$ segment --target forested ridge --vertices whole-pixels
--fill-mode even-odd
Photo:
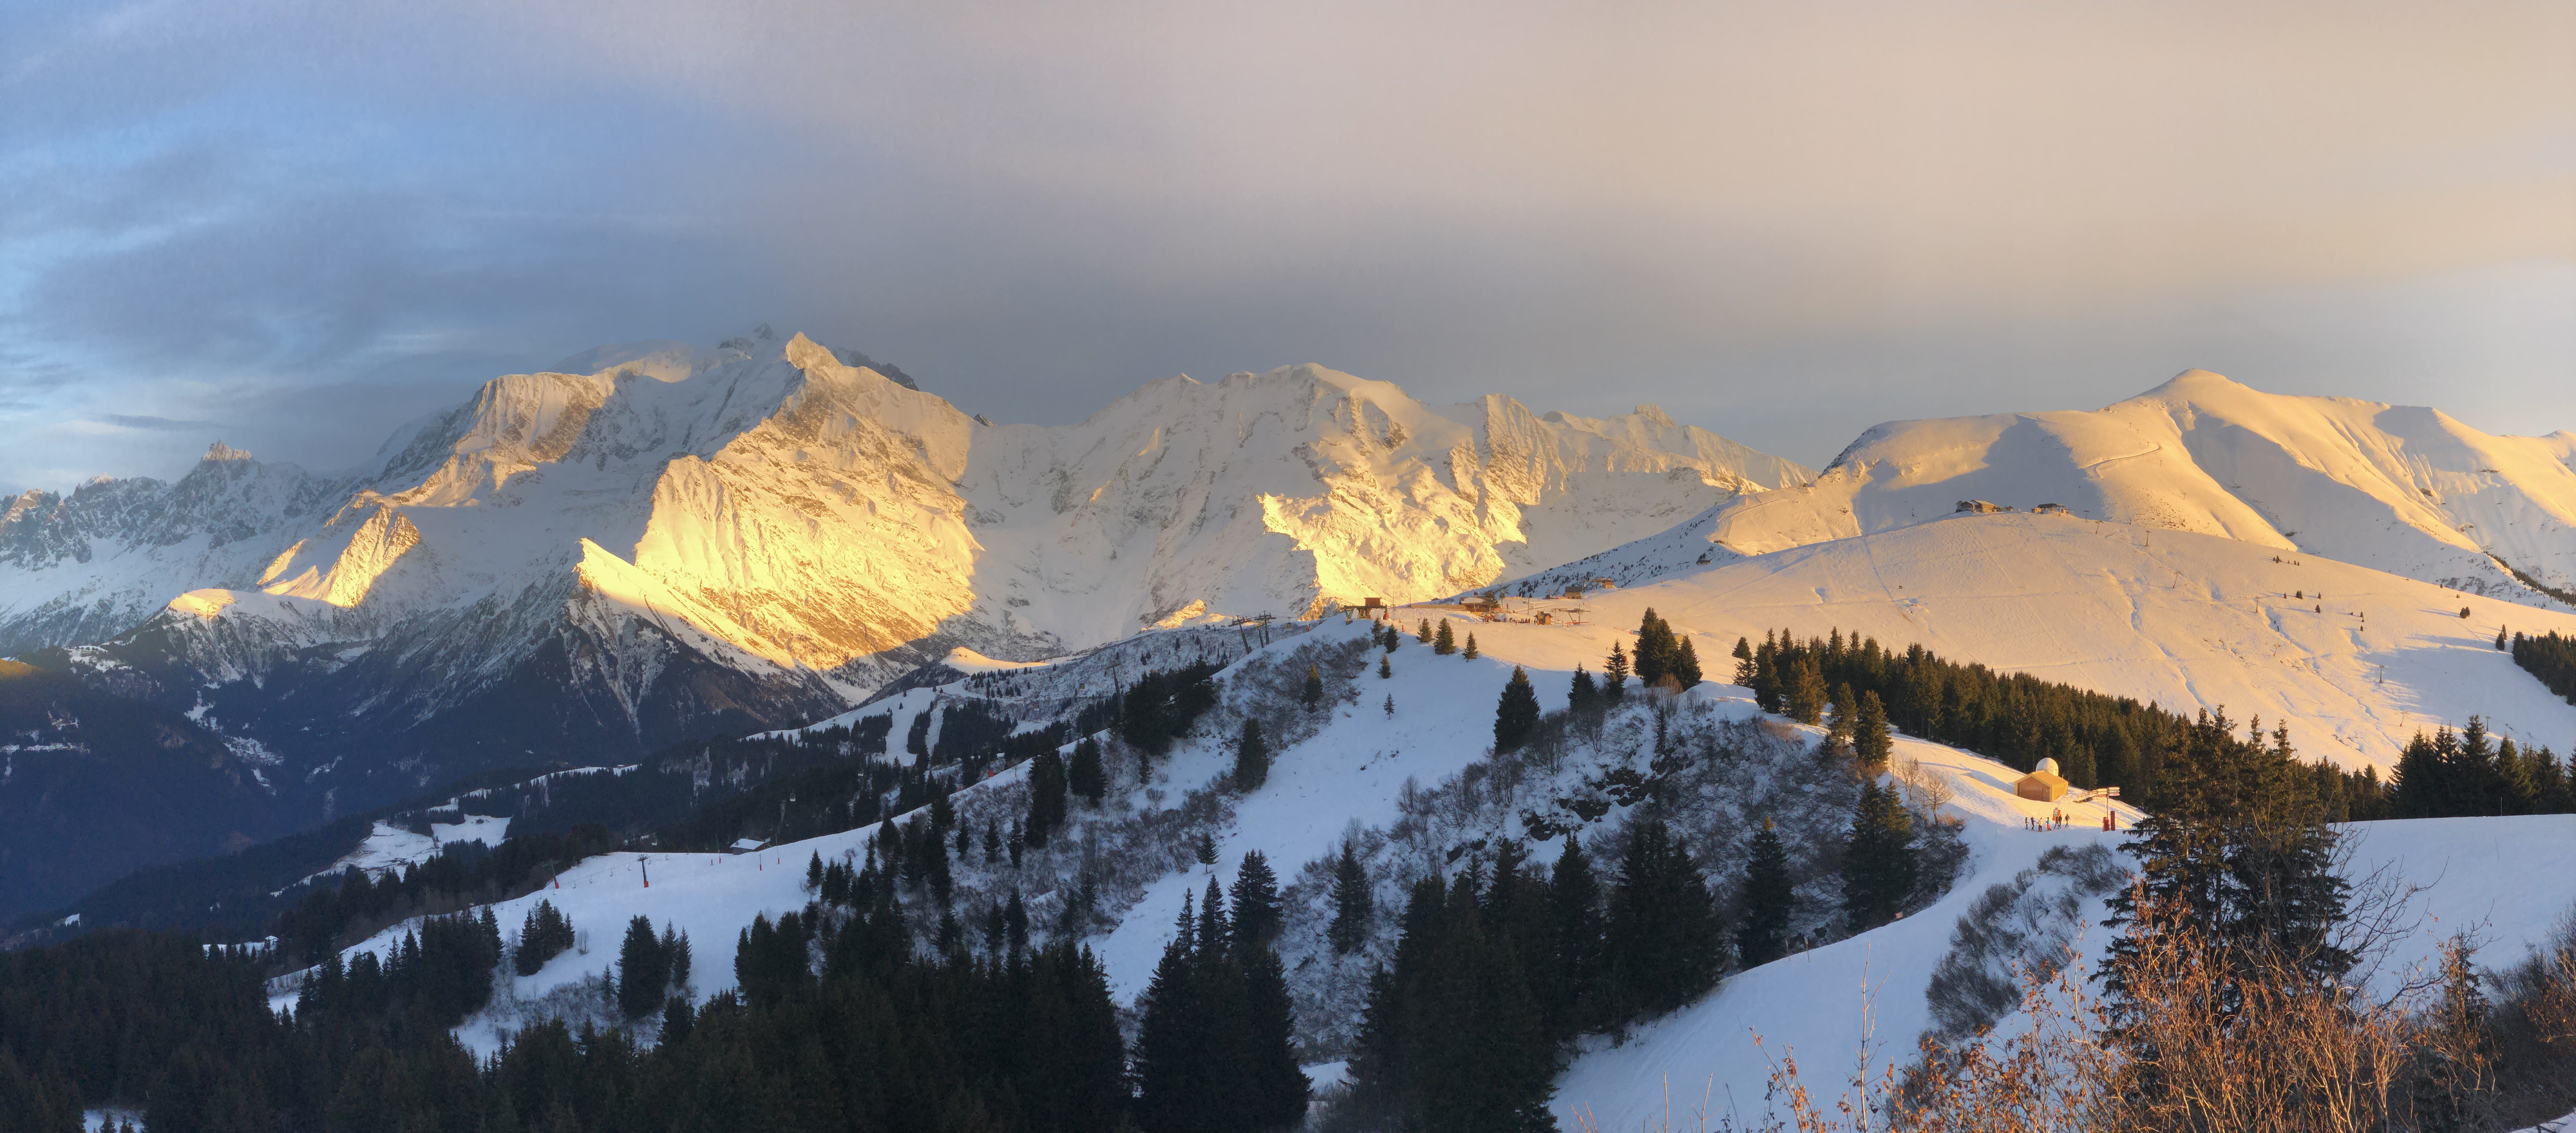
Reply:
[[[1792,631],[1768,632],[1761,644],[1740,638],[1735,648],[1736,683],[1751,688],[1764,708],[1807,723],[1824,723],[1839,705],[1875,698],[1892,724],[1907,734],[1971,751],[2026,771],[2042,758],[2056,759],[2060,774],[2076,787],[2121,786],[2124,800],[2157,811],[2174,801],[2173,769],[2219,757],[2227,746],[2248,743],[2270,748],[2285,759],[2296,754],[2283,726],[2264,733],[2259,719],[2249,722],[2250,738],[2237,740],[2232,728],[2206,728],[2207,713],[2187,716],[2142,702],[1942,658],[1916,643],[1900,653],[1835,628],[1827,637],[1799,640]],[[2296,762],[2329,822],[2405,817],[2568,812],[2576,808],[2568,766],[2548,748],[2489,743],[2484,723],[2474,720],[2460,733],[2446,728],[2414,737],[2389,781],[2372,770],[2351,774],[2324,762]]]

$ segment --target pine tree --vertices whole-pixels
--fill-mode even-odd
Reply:
[[[1860,704],[1852,739],[1857,761],[1866,773],[1876,774],[1875,769],[1884,767],[1892,756],[1892,739],[1884,706],[1876,691],[1864,691],[1859,694]]]
[[[1613,649],[1605,661],[1603,693],[1605,704],[1615,705],[1622,699],[1626,681],[1631,671],[1630,661],[1621,643],[1614,641]]]
[[[1373,916],[1373,898],[1371,882],[1363,865],[1359,862],[1352,844],[1346,841],[1335,867],[1331,898],[1335,911],[1326,936],[1337,954],[1347,954],[1357,949],[1365,941]]]
[[[1201,999],[1196,928],[1191,903],[1185,897],[1175,932],[1136,1006],[1140,1017],[1133,1059],[1138,1092],[1135,1117],[1145,1133],[1191,1133],[1207,1125],[1207,1111],[1225,1085],[1212,1079],[1205,1057],[1213,1039]]]
[[[1817,724],[1822,720],[1823,710],[1828,695],[1816,660],[1811,656],[1801,658],[1791,670],[1786,696],[1786,715],[1800,723]]]
[[[1026,907],[1016,886],[1009,893],[1003,913],[1006,946],[1010,955],[1017,956],[1025,952],[1028,946],[1030,925]]]
[[[1067,768],[1067,785],[1070,792],[1096,807],[1104,800],[1107,784],[1102,750],[1097,738],[1085,737],[1076,745],[1072,759]]]
[[[1231,895],[1234,945],[1240,954],[1269,949],[1282,924],[1283,912],[1276,875],[1259,850],[1246,852],[1242,859]]]
[[[1445,656],[1455,654],[1457,647],[1454,632],[1449,621],[1444,619],[1438,626],[1432,642],[1433,651],[1436,655]]]
[[[1852,747],[1857,728],[1857,698],[1850,685],[1846,683],[1836,687],[1832,697],[1826,744],[1828,750],[1839,751]]]
[[[2507,650],[2508,642],[2506,629],[2500,626],[2499,630],[2494,642],[2494,647],[2499,651]]]
[[[1748,969],[1782,958],[1786,953],[1787,930],[1793,913],[1794,893],[1788,871],[1786,852],[1770,820],[1766,818],[1752,843],[1742,901],[1742,919],[1736,936],[1739,967]]]
[[[1392,673],[1388,659],[1382,654],[1378,666],[1378,676],[1383,680],[1391,679]]]
[[[1029,809],[1024,829],[1026,844],[1033,846],[1044,846],[1053,830],[1064,823],[1066,815],[1066,770],[1059,754],[1050,748],[1031,761]]]
[[[1758,670],[1755,654],[1751,649],[1747,638],[1740,636],[1732,654],[1737,663],[1735,671],[1734,684],[1748,688],[1753,687]]]
[[[1635,674],[1641,686],[1649,688],[1656,687],[1678,658],[1678,648],[1668,624],[1649,607],[1643,614],[1637,632],[1637,647],[1633,655]]]
[[[1704,681],[1692,638],[1684,637],[1679,640],[1677,654],[1670,675],[1683,690],[1691,689]]]
[[[1540,718],[1540,709],[1532,687],[1523,668],[1515,666],[1514,672],[1506,684],[1499,699],[1494,727],[1494,749],[1499,755],[1518,750],[1536,728]]]
[[[1384,699],[1383,708],[1385,716],[1391,719],[1395,712],[1395,703],[1390,692]]]
[[[1462,653],[1463,659],[1470,660],[1476,659],[1480,656],[1477,642],[1474,634],[1470,632],[1467,636]]]
[[[1722,965],[1719,917],[1700,871],[1688,853],[1687,844],[1657,818],[1633,819],[1627,832],[1618,878],[1610,894],[1609,970],[1622,1002],[1651,1014],[1675,1009],[1713,987]]]
[[[1419,630],[1417,634],[1417,639],[1420,643],[1431,644],[1434,640],[1432,626],[1429,620],[1426,618],[1421,621]]]
[[[1579,663],[1569,685],[1568,698],[1568,714],[1580,718],[1599,712],[1601,695],[1594,677]]]
[[[1607,1021],[1602,1013],[1602,979],[1603,947],[1600,912],[1600,886],[1578,836],[1570,831],[1550,877],[1549,896],[1553,926],[1553,966],[1558,975],[1557,1000],[1549,1012],[1565,1033],[1588,1030]]]
[[[664,1002],[669,979],[669,960],[648,919],[639,914],[631,920],[620,950],[618,975],[615,982],[616,996],[621,1015],[629,1019],[639,1019],[660,1009]]]
[[[1211,833],[1202,831],[1196,847],[1196,859],[1200,865],[1215,865],[1218,859],[1216,844]]]
[[[1304,684],[1301,696],[1302,703],[1309,708],[1320,707],[1324,696],[1324,687],[1320,675],[1319,666],[1310,665]]]
[[[1850,828],[1843,865],[1844,909],[1852,931],[1859,932],[1894,920],[1913,890],[1919,870],[1910,818],[1893,792],[1882,789],[1874,775],[1864,777],[1862,793]]]
[[[1247,792],[1257,790],[1265,784],[1270,762],[1270,753],[1257,721],[1247,717],[1244,722],[1237,746],[1234,774],[1236,789]]]
[[[1407,905],[1394,965],[1374,976],[1353,1066],[1352,1103],[1364,1118],[1382,1117],[1403,1128],[1428,1133],[1517,1133],[1555,1128],[1546,1108],[1555,1075],[1553,1050],[1514,950],[1482,921],[1471,870],[1445,889],[1436,877],[1416,884]]]

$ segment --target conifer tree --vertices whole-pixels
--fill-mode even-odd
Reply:
[[[620,1013],[628,1019],[639,1019],[661,1008],[669,980],[669,957],[664,954],[660,940],[646,917],[638,915],[631,920],[621,946],[615,989]]]
[[[1218,859],[1216,846],[1212,834],[1204,831],[1200,834],[1196,849],[1196,859],[1200,865],[1215,865]]]
[[[1066,814],[1066,772],[1062,759],[1055,750],[1049,749],[1031,761],[1030,786],[1030,803],[1023,834],[1027,845],[1044,846],[1054,830],[1063,824]]]
[[[1326,935],[1337,954],[1347,954],[1357,949],[1365,940],[1374,914],[1371,882],[1351,843],[1346,841],[1335,867],[1331,897],[1335,911]]]
[[[1392,673],[1388,659],[1382,654],[1378,666],[1378,675],[1382,680],[1391,679]]]
[[[1704,681],[1693,640],[1683,636],[1679,641],[1677,654],[1669,676],[1673,678],[1684,691]]]
[[[1257,721],[1247,717],[1238,740],[1234,773],[1236,789],[1247,792],[1257,790],[1265,783],[1270,763],[1270,753]]]
[[[1786,697],[1785,714],[1801,723],[1816,724],[1822,720],[1823,710],[1828,696],[1817,662],[1811,655],[1800,659],[1790,672]]]
[[[1071,793],[1084,799],[1092,806],[1098,806],[1105,796],[1107,783],[1101,746],[1096,738],[1086,736],[1076,745],[1072,759],[1067,768],[1067,787]]]
[[[1568,698],[1568,714],[1579,718],[1599,712],[1601,695],[1593,676],[1579,663],[1569,685]]]
[[[1446,888],[1434,877],[1416,885],[1408,902],[1394,964],[1374,978],[1353,1066],[1353,1103],[1366,1116],[1383,1116],[1402,1128],[1430,1133],[1520,1133],[1555,1129],[1547,1108],[1555,1074],[1553,1051],[1514,950],[1484,923],[1476,898],[1473,870]]]
[[[1654,688],[1671,669],[1678,657],[1678,649],[1669,626],[1651,607],[1643,613],[1636,635],[1638,645],[1633,654],[1634,671],[1641,687]]]
[[[1470,660],[1477,659],[1480,655],[1475,635],[1471,631],[1467,636],[1462,653],[1463,659]]]
[[[1864,931],[1895,919],[1914,887],[1919,872],[1910,817],[1893,792],[1881,789],[1875,774],[1863,778],[1863,790],[1850,827],[1843,866],[1844,908],[1852,932]]]
[[[1435,655],[1446,656],[1455,654],[1457,647],[1455,636],[1450,622],[1445,618],[1438,626],[1432,644]]]
[[[1395,703],[1390,692],[1384,699],[1383,706],[1384,715],[1391,719],[1395,712]]]
[[[1532,686],[1523,668],[1515,666],[1514,672],[1507,682],[1499,698],[1494,729],[1494,750],[1499,754],[1507,754],[1518,749],[1535,729],[1540,719],[1540,709]]]
[[[1276,875],[1259,850],[1246,852],[1241,861],[1231,895],[1234,945],[1239,954],[1270,948],[1282,924],[1283,912]]]
[[[1419,642],[1425,644],[1431,644],[1434,640],[1431,622],[1426,618],[1421,621],[1417,636]]]
[[[1737,663],[1733,683],[1746,688],[1753,687],[1758,669],[1754,653],[1751,649],[1747,638],[1740,636],[1732,654]]]
[[[1010,955],[1015,957],[1025,952],[1028,946],[1030,925],[1026,907],[1017,888],[1013,887],[1009,893],[1003,913],[1006,946]]]
[[[1554,923],[1554,966],[1558,974],[1559,1001],[1551,1013],[1569,1031],[1590,1030],[1606,1021],[1601,1004],[1603,955],[1600,886],[1577,834],[1568,831],[1563,848],[1552,871],[1549,894]]]
[[[1653,1014],[1675,1009],[1713,987],[1722,964],[1719,921],[1713,900],[1686,844],[1658,818],[1632,819],[1624,843],[1619,876],[1611,892],[1608,961],[1613,985],[1626,1005]]]
[[[1197,933],[1191,903],[1185,896],[1175,932],[1136,1006],[1140,1017],[1133,1061],[1137,1085],[1136,1120],[1145,1133],[1190,1133],[1206,1125],[1206,1110],[1224,1087],[1213,1079],[1204,1056],[1213,1040],[1201,999],[1201,982],[1197,976]]]
[[[1301,701],[1307,707],[1312,708],[1320,706],[1323,700],[1324,688],[1318,666],[1310,664],[1301,695]]]
[[[1860,704],[1851,741],[1859,764],[1866,772],[1875,773],[1872,769],[1884,767],[1892,756],[1892,739],[1883,702],[1875,691],[1864,691],[1859,694]]]
[[[2494,647],[2499,651],[2507,650],[2508,642],[2506,629],[2501,625],[2494,642]]]
[[[1621,643],[1614,641],[1613,649],[1605,661],[1603,692],[1604,704],[1615,705],[1622,699],[1626,682],[1631,670],[1630,661]]]
[[[1857,699],[1849,683],[1836,686],[1830,705],[1831,711],[1828,721],[1827,749],[1837,751],[1852,747],[1857,727]]]
[[[1737,935],[1738,965],[1746,970],[1784,957],[1787,937],[1794,899],[1785,850],[1770,820],[1766,818],[1752,842],[1742,902],[1742,916]]]

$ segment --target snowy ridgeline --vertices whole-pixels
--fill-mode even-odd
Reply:
[[[1687,1083],[1744,1101],[1760,1097],[1766,1070],[1752,1035],[1810,1050],[1848,1050],[1859,1040],[1865,987],[1881,1043],[1896,1046],[2010,1014],[1998,985],[2011,965],[2074,951],[2088,963],[2104,942],[2100,896],[2126,867],[2089,803],[2068,828],[2032,832],[2026,821],[2063,807],[2013,797],[2015,771],[1965,752],[1899,737],[1894,762],[1948,788],[1931,870],[1907,917],[1852,938],[1837,932],[1835,859],[1858,785],[1839,763],[1816,758],[1820,730],[1762,714],[1738,689],[1708,684],[1676,698],[1637,694],[1595,726],[1552,724],[1515,756],[1490,756],[1494,701],[1515,663],[1533,670],[1543,709],[1561,711],[1573,665],[1597,661],[1610,633],[1596,628],[1460,621],[1479,637],[1480,657],[1438,656],[1408,636],[1391,656],[1336,619],[1254,650],[1219,675],[1220,702],[1169,755],[1146,763],[1118,742],[1105,744],[1108,791],[1097,808],[1074,799],[1066,826],[1040,846],[987,852],[984,831],[1006,832],[1029,808],[1028,765],[1006,768],[953,797],[969,852],[952,860],[953,906],[975,948],[986,913],[1018,892],[1037,940],[1074,933],[1099,953],[1122,1004],[1142,991],[1182,903],[1258,849],[1286,880],[1283,937],[1302,1058],[1326,1065],[1348,1054],[1370,965],[1389,959],[1406,886],[1424,875],[1453,875],[1519,837],[1539,863],[1554,859],[1565,827],[1597,846],[1638,816],[1662,817],[1687,839],[1723,903],[1734,900],[1751,825],[1770,817],[1789,844],[1797,897],[1792,956],[1728,978],[1702,1002],[1583,1046],[1560,1086],[1558,1109],[1592,1113],[1607,1128],[1635,1126]],[[458,1032],[486,1052],[509,1030],[549,1016],[611,1024],[612,936],[635,915],[688,934],[695,949],[695,996],[732,988],[736,936],[752,919],[804,909],[808,861],[861,861],[879,828],[871,826],[737,856],[612,853],[573,866],[552,887],[498,907],[501,923],[515,926],[541,898],[558,906],[592,939],[525,978],[505,974],[493,1005]],[[2355,837],[2357,869],[2387,867],[2422,885],[2426,927],[2406,940],[2393,966],[2421,965],[2452,925],[2483,925],[2499,964],[2543,938],[2576,897],[2576,817],[2374,823]],[[1045,669],[998,671],[904,694],[887,743],[900,749],[904,715],[968,695],[1038,701],[1097,679],[1070,660]],[[1357,949],[1340,955],[1327,942],[1331,861],[1347,843],[1366,861],[1379,914]],[[1277,753],[1265,786],[1247,794],[1231,789],[1232,738],[1246,719],[1259,721]],[[904,892],[918,946],[928,947],[938,912],[926,890]],[[1197,656],[1225,634],[1201,642],[1161,636],[1153,665]],[[1323,687],[1320,706],[1301,703],[1310,666]],[[400,925],[359,947],[380,951],[400,935]],[[1214,868],[1197,861],[1202,837],[1218,847]],[[2125,829],[2139,813],[2111,803]]]

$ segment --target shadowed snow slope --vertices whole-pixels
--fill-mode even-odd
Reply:
[[[1866,430],[1807,490],[1769,493],[1723,504],[1691,523],[1703,551],[1757,554],[1864,533],[1879,533],[1952,513],[1962,501],[1980,500],[2023,509],[2052,503],[2093,518],[2235,538],[2269,548],[2294,549],[2535,605],[2548,600],[2520,585],[2497,560],[2564,591],[2576,585],[2576,434],[2522,437],[2487,436],[2435,410],[2337,398],[2271,395],[2195,369],[2145,394],[2101,409],[1894,422]]]
[[[576,754],[625,754],[715,730],[799,722],[845,708],[900,674],[961,648],[1002,661],[1049,657],[1160,626],[1263,613],[1299,614],[1333,601],[1443,594],[1638,539],[1736,494],[1804,480],[1806,470],[1673,420],[1651,406],[1607,420],[1535,414],[1506,397],[1434,409],[1388,385],[1305,365],[1205,384],[1178,376],[1153,383],[1075,426],[993,425],[798,335],[783,341],[764,330],[709,351],[656,342],[576,356],[591,372],[512,375],[489,381],[470,402],[395,438],[372,468],[328,480],[221,449],[177,486],[128,480],[15,499],[0,529],[0,653],[72,645],[53,661],[126,694],[203,711],[208,724],[264,740],[290,761],[285,781],[357,806],[477,768]]]
[[[1948,656],[2189,712],[2223,705],[2236,720],[2286,721],[2301,752],[2356,768],[2368,761],[2387,767],[2413,733],[2481,714],[2503,733],[2564,751],[2576,737],[2576,712],[2493,647],[2498,630],[2576,633],[2576,615],[2530,608],[2315,556],[2230,539],[2054,515],[1972,514],[1743,558],[1724,554],[1699,565],[1687,532],[1676,531],[1613,553],[1642,583],[1542,605],[1586,608],[1592,620],[1633,627],[1646,607],[1701,635],[1695,645],[1711,677],[1733,672],[1728,653],[1739,635],[1758,641],[1768,628],[1821,637],[1833,628],[1870,635],[1893,649],[1916,643]],[[1545,594],[1584,570],[1539,575],[1528,590]]]

